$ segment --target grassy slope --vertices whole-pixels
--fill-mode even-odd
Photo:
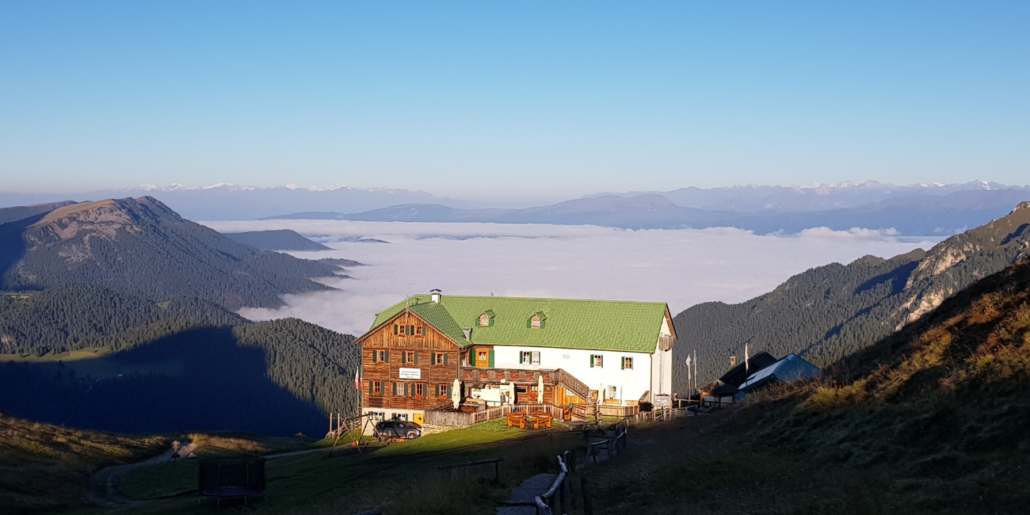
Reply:
[[[138,460],[159,453],[165,445],[164,437],[132,437],[63,428],[55,426],[30,422],[0,414],[0,512],[8,513],[83,505],[88,502],[86,494],[89,473],[105,465]]]
[[[596,476],[602,513],[679,513],[688,509],[706,513],[1023,513],[1030,502],[1030,441],[1025,432],[1030,423],[1030,263],[1023,262],[978,283],[949,300],[927,316],[877,344],[838,363],[821,383],[808,383],[770,390],[752,400],[748,406],[714,416],[687,419],[634,432],[635,450],[616,466],[607,467]]]
[[[432,514],[491,513],[495,502],[508,497],[510,488],[533,474],[554,471],[553,457],[560,452],[583,444],[583,436],[556,428],[551,431],[532,431],[506,427],[504,420],[496,420],[466,429],[431,435],[409,442],[393,444],[372,453],[340,455],[329,459],[327,448],[311,453],[272,459],[267,464],[268,498],[253,508],[263,513],[351,513],[373,508],[382,509],[385,513]],[[125,484],[136,483],[130,488],[118,487],[124,491],[139,493],[141,482],[157,485],[188,478],[180,483],[180,491],[162,490],[162,496],[173,495],[195,487],[195,464],[180,463],[160,469],[135,471],[124,478]],[[157,500],[140,509],[149,513],[197,513],[210,511],[209,503],[199,503],[194,499],[171,498]],[[479,467],[448,472],[438,471],[438,466],[503,457],[500,483],[492,482],[492,467]]]

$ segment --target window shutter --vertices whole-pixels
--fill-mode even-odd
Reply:
[[[376,350],[372,350],[372,363],[376,363],[378,360],[378,351]]]
[[[528,320],[527,321],[527,328],[532,328],[532,320],[530,319]]]
[[[493,327],[494,326],[494,322],[493,318],[490,318],[488,323],[489,327]]]
[[[449,356],[448,354],[444,354],[444,364],[445,366],[448,365],[449,360]]]
[[[495,351],[493,350],[489,350],[489,360],[488,365],[490,368],[494,368],[495,364]]]
[[[589,356],[590,363],[590,367],[593,368],[594,366],[594,356],[592,355]]]
[[[440,385],[436,385],[435,388],[435,397],[439,397],[440,395]]]
[[[388,363],[390,359],[389,356],[389,352],[387,349],[385,352],[385,362],[387,362]]]
[[[392,384],[392,395],[395,396],[397,395],[397,384],[398,383],[394,382]]]
[[[414,354],[414,363],[417,364],[419,363],[419,354],[420,353],[416,352]]]
[[[627,358],[623,357],[621,359],[621,369],[624,370],[625,370],[626,366],[626,359]]]
[[[373,391],[373,381],[371,380],[368,381],[369,387],[369,393],[371,396],[374,392]]]
[[[409,385],[408,383],[404,383],[404,396],[409,396]]]
[[[404,364],[406,363],[406,356],[407,352],[405,351],[401,351],[402,359],[401,363]]]
[[[393,333],[394,335],[398,335],[398,326],[399,325],[395,324],[393,326]]]
[[[540,328],[543,329],[545,328],[545,324],[546,322],[545,320],[541,320],[540,323]]]
[[[430,354],[431,358],[431,365],[435,365],[437,364],[436,359],[436,354],[435,352],[431,352]]]
[[[524,364],[524,360],[525,356],[524,352],[520,351],[519,354],[519,364]]]

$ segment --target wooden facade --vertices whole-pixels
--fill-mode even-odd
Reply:
[[[459,378],[459,369],[467,353],[449,338],[413,313],[402,312],[373,332],[362,337],[360,343],[362,350],[362,408],[425,410],[451,402],[451,390],[455,379]],[[418,379],[410,377],[413,370],[418,370]],[[406,369],[404,378],[401,369]]]

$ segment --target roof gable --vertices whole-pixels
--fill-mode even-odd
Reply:
[[[370,331],[374,330],[407,307],[461,345],[499,345],[609,350],[652,353],[656,348],[662,325],[668,311],[665,303],[496,297],[443,296],[438,304],[431,301],[430,295],[418,295],[393,305],[379,314]],[[527,322],[534,314],[542,316],[546,313],[546,325],[540,329],[527,328]],[[487,327],[480,327],[479,316],[492,311],[494,325]],[[466,327],[471,328],[471,338],[466,340],[462,329]]]

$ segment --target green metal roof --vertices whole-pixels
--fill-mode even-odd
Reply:
[[[494,297],[442,296],[440,304],[433,303],[429,295],[417,295],[390,307],[378,314],[369,332],[373,331],[408,307],[415,313],[462,346],[481,345],[546,347],[654,353],[667,310],[666,303]],[[527,323],[533,314],[547,314],[543,329],[530,329]],[[492,327],[479,327],[479,315],[492,310],[494,323]],[[464,326],[472,328],[470,341],[466,340],[463,330]]]

